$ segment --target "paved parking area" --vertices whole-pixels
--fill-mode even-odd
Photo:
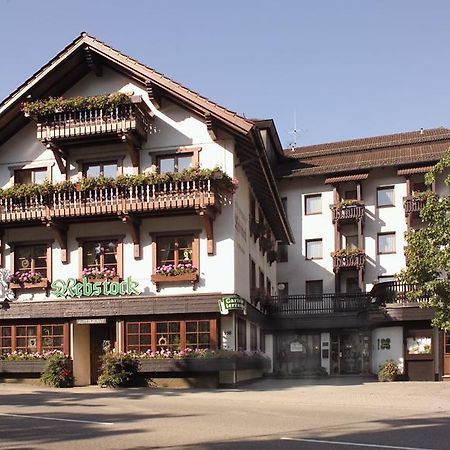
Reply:
[[[154,449],[159,448],[182,449],[304,449],[318,450],[345,449],[430,449],[442,450],[450,448],[450,383],[414,382],[380,383],[360,378],[333,378],[319,381],[305,380],[263,380],[240,389],[218,390],[166,390],[137,388],[114,390],[92,387],[55,390],[29,385],[0,385],[0,449]]]

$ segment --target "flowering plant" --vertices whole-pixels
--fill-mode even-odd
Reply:
[[[71,369],[71,363],[69,358],[64,355],[54,354],[47,358],[47,362],[46,367],[39,380],[48,386],[62,388],[68,387],[72,387],[74,383],[74,378],[73,373]]]
[[[387,360],[381,365],[380,366],[378,373],[378,377],[379,381],[385,382],[386,381],[395,381],[396,378],[399,372],[399,369],[396,363],[392,360]]]
[[[15,351],[13,352],[0,355],[0,360],[16,361],[20,361],[27,360],[25,361],[34,360],[44,360],[48,359],[53,356],[58,356],[63,357],[65,356],[63,352],[59,350],[51,350],[53,351],[35,352],[31,353],[19,351]]]
[[[87,278],[88,279],[96,279],[94,278],[106,279],[110,280],[116,277],[118,275],[117,274],[114,268],[111,269],[105,268],[100,269],[95,267],[87,267],[89,268],[84,268],[82,272],[82,276]]]
[[[156,267],[156,273],[167,276],[174,276],[186,273],[193,273],[198,270],[190,263],[180,263],[176,265],[174,264],[167,264]]]
[[[21,272],[23,271],[18,271],[9,276],[9,282],[12,283],[19,284],[27,282],[30,283],[38,283],[43,279],[42,275],[36,272],[31,271]]]

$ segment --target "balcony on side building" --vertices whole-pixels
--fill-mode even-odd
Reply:
[[[365,293],[326,293],[328,294],[306,295],[295,295],[272,297],[271,301],[268,306],[268,314],[272,316],[307,316],[328,315],[336,313],[357,313],[367,310],[371,303],[372,295]]]
[[[127,187],[94,187],[85,190],[73,189],[65,191],[55,191],[43,194],[25,195],[17,198],[4,196],[0,200],[0,222],[5,223],[36,222],[55,219],[73,219],[115,216],[131,213],[135,215],[180,213],[191,210],[198,211],[209,209],[220,212],[221,206],[226,199],[227,192],[213,179],[202,179],[204,180],[176,181],[154,184],[144,184]]]
[[[418,304],[420,301],[425,299],[412,300],[408,295],[408,293],[412,292],[416,289],[415,285],[406,283],[399,281],[391,281],[387,282],[381,282],[374,285],[370,293],[379,305],[399,305]]]
[[[342,203],[335,205],[330,206],[332,213],[332,220],[333,224],[338,223],[350,222],[352,221],[357,222],[364,219],[364,215],[365,211],[364,202],[355,200],[344,200]]]
[[[32,115],[37,123],[37,139],[44,142],[58,142],[62,144],[72,144],[80,142],[117,139],[129,134],[142,141],[146,140],[150,124],[151,112],[140,96],[126,96],[123,101],[113,107],[99,107],[81,108],[73,110],[57,112],[42,114]]]
[[[355,269],[359,270],[364,268],[366,257],[366,253],[360,250],[350,251],[344,249],[336,252],[332,254],[333,260],[333,270],[336,274],[340,269],[348,268]]]

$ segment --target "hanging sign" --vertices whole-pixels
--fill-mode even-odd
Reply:
[[[220,313],[223,315],[227,315],[230,310],[241,310],[246,315],[246,300],[241,297],[236,295],[236,296],[223,297],[218,301]]]
[[[51,293],[57,297],[88,297],[107,296],[140,295],[141,293],[138,282],[134,281],[129,277],[122,281],[111,281],[107,280],[103,281],[90,281],[85,277],[83,277],[82,281],[72,278],[65,280],[54,280],[51,285],[52,290]]]

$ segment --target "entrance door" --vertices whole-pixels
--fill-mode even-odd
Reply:
[[[331,374],[339,375],[350,374],[360,374],[366,372],[366,366],[368,363],[368,339],[363,333],[357,332],[342,332],[339,334],[332,334],[331,341]]]
[[[91,384],[96,384],[101,366],[101,362],[100,357],[103,355],[105,348],[109,349],[113,344],[113,337],[111,327],[107,324],[97,324],[93,325],[90,325],[90,347],[91,377]]]
[[[444,336],[444,375],[450,376],[450,333],[445,333]]]

